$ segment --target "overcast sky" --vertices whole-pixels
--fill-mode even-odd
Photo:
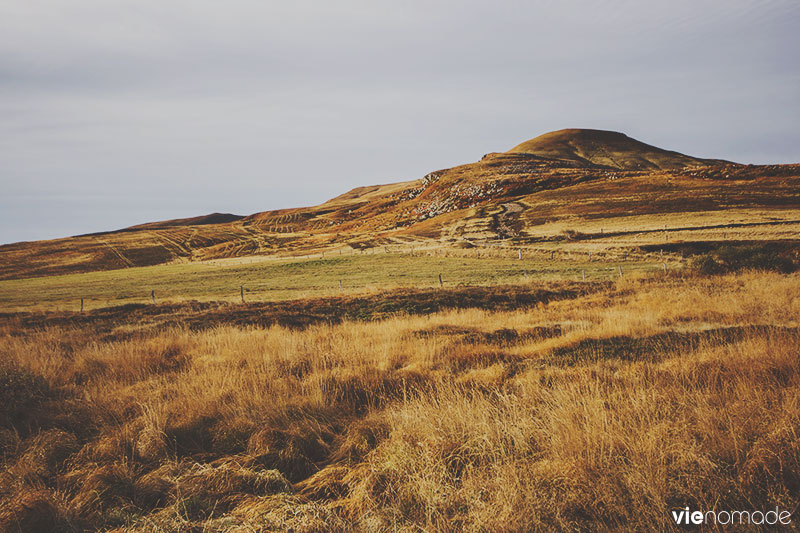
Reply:
[[[53,238],[217,211],[244,214],[278,208],[316,204],[356,186],[414,179],[434,170],[479,159],[486,152],[507,150],[524,140],[558,128],[583,127],[619,130],[644,142],[694,155],[754,163],[800,163],[800,2],[732,0],[529,1],[233,0],[2,0],[0,8],[0,242]]]

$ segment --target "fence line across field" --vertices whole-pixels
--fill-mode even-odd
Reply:
[[[433,280],[435,285],[438,280],[438,288],[444,288],[446,279],[444,273],[440,272]],[[615,273],[618,278],[624,277],[624,273],[622,265],[617,265],[609,270],[613,273],[611,277],[613,278]],[[240,284],[240,289],[239,294],[241,304],[246,304],[245,293],[246,291],[245,284]],[[345,279],[338,279],[338,292],[343,294],[344,288],[344,283]],[[585,282],[587,278],[586,269],[581,267],[580,274],[581,281]],[[150,298],[152,305],[156,305],[155,289],[150,291]],[[80,297],[80,312],[84,312],[86,297]],[[666,276],[668,271],[667,262],[661,262],[661,269]],[[360,285],[351,285],[350,288],[366,288],[370,286],[369,283]],[[598,268],[594,271],[608,271],[607,268]],[[530,275],[526,272],[523,272],[523,276]],[[521,251],[518,251],[518,258],[521,254]],[[294,288],[285,288],[291,290]]]

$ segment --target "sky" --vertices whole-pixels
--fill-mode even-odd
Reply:
[[[477,160],[485,153],[506,150],[536,135],[563,128],[594,128],[621,131],[643,142],[693,155],[753,163],[800,163],[800,2],[735,0],[458,1],[308,0],[3,0],[0,4],[0,243],[52,238],[120,228],[144,222],[225,212],[245,215],[271,209],[315,205],[357,186],[417,179],[431,171]]]

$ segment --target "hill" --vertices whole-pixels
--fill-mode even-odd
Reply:
[[[132,231],[152,229],[158,229],[176,226],[197,226],[213,224],[221,224],[240,220],[245,217],[228,213],[212,213],[210,214],[201,216],[148,223],[133,226],[119,231]]]
[[[701,159],[653,147],[619,133],[595,130],[561,130],[534,138],[504,153],[489,153],[477,162],[434,171],[421,178],[395,184],[360,187],[318,206],[262,212],[244,217],[222,214],[145,224],[123,230],[48,241],[0,246],[0,280],[247,256],[285,256],[384,249],[393,246],[538,246],[563,240],[565,235],[582,235],[594,245],[628,246],[633,239],[641,245],[663,242],[667,229],[672,239],[709,240],[709,231],[731,228],[726,234],[749,240],[780,239],[793,234],[800,219],[800,165],[742,165],[714,159]]]
[[[520,153],[536,155],[542,157],[629,170],[664,169],[677,169],[690,166],[701,166],[730,163],[725,161],[691,157],[677,152],[664,150],[633,139],[622,133],[610,131],[589,129],[564,129],[545,134],[524,142],[510,150],[509,153]]]

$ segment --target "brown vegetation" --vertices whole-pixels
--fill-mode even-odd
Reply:
[[[121,531],[427,531],[670,530],[672,508],[795,509],[800,501],[800,358],[800,278],[795,274],[746,272],[709,277],[680,276],[630,277],[585,291],[550,286],[555,297],[520,287],[517,295],[539,295],[514,304],[512,289],[497,292],[497,305],[480,293],[416,293],[382,294],[372,302],[355,299],[319,300],[320,314],[340,317],[335,321],[290,322],[231,319],[214,306],[168,310],[200,318],[191,326],[143,308],[54,316],[52,322],[29,315],[5,315],[0,326],[0,531],[77,531],[103,528]],[[377,302],[418,302],[429,298],[431,307],[400,306],[384,312]],[[254,306],[240,310],[248,318],[280,312]],[[365,309],[363,316],[331,312],[331,308]],[[310,304],[297,302],[297,316]]]

